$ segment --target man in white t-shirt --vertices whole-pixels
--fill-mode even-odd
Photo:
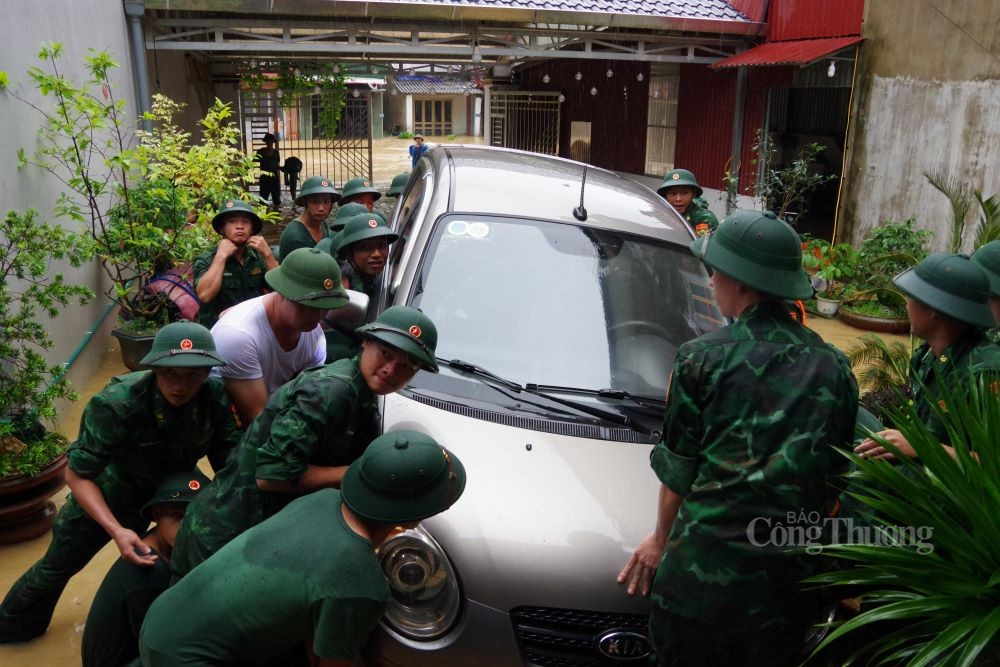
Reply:
[[[262,410],[269,396],[279,387],[294,377],[302,370],[325,362],[326,350],[321,321],[328,310],[343,307],[349,299],[341,284],[341,276],[338,264],[329,254],[313,249],[301,248],[290,253],[280,266],[265,273],[265,280],[274,292],[237,304],[223,312],[212,332],[218,351],[229,362],[220,375],[244,424],[249,424]]]

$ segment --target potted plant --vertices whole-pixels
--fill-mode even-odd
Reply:
[[[837,175],[818,173],[814,167],[820,162],[825,147],[821,144],[811,143],[802,148],[790,163],[781,167],[775,166],[779,159],[778,150],[770,135],[758,129],[751,149],[752,157],[751,163],[759,174],[757,181],[750,189],[753,196],[759,200],[764,210],[774,211],[780,218],[792,224],[799,217],[806,213],[807,195],[831,180],[837,180]]]
[[[56,204],[56,212],[81,223],[111,284],[107,294],[119,306],[120,326],[115,333],[123,343],[123,359],[133,369],[158,328],[171,320],[194,315],[180,312],[174,303],[179,295],[193,296],[190,273],[183,264],[218,241],[209,224],[217,203],[228,197],[248,198],[246,184],[254,181],[254,161],[238,149],[239,130],[230,123],[231,108],[217,99],[201,122],[202,136],[200,143],[190,144],[190,133],[181,131],[173,120],[182,107],[161,95],[155,96],[151,112],[144,119],[154,125],[151,131],[133,130],[126,118],[123,101],[117,99],[108,73],[118,66],[106,52],[93,52],[84,60],[91,79],[80,85],[59,72],[60,44],[44,45],[39,56],[45,68],[33,68],[27,72],[37,90],[52,103],[48,110],[25,100],[8,87],[6,73],[0,73],[0,89],[35,109],[43,118],[38,149],[30,156],[20,149],[20,164],[40,167],[60,180],[65,187]],[[167,290],[155,284],[169,271]],[[128,344],[136,341],[141,347],[132,350]]]
[[[813,286],[817,290],[816,297],[818,313],[829,318],[835,316],[847,288],[846,281],[852,277],[858,260],[858,251],[851,245],[847,243],[834,244],[823,239],[808,238],[803,243],[803,267],[813,275]]]
[[[915,218],[910,218],[901,222],[886,220],[861,243],[853,277],[850,282],[851,297],[844,302],[840,310],[840,320],[859,328],[887,333],[905,333],[909,331],[909,323],[906,313],[906,298],[892,283],[893,277],[914,266],[928,254],[925,245],[932,235],[931,231],[914,228]]]
[[[953,459],[919,418],[913,405],[903,401],[892,419],[917,454],[916,460],[901,455],[885,440],[881,444],[898,455],[897,463],[848,455],[853,462],[852,495],[862,504],[873,526],[862,533],[853,528],[839,531],[839,543],[824,547],[823,553],[842,560],[844,567],[813,578],[812,583],[831,587],[848,586],[854,596],[861,589],[861,613],[836,627],[816,651],[820,654],[832,645],[846,655],[837,664],[992,665],[1000,664],[1000,590],[997,584],[997,567],[1000,557],[1000,451],[1000,415],[995,387],[986,379],[981,385],[971,377],[939,392],[929,404],[948,432],[955,455]]]
[[[41,317],[55,318],[62,306],[86,303],[94,294],[87,288],[66,283],[61,274],[51,274],[53,261],[63,261],[77,267],[89,259],[91,252],[86,239],[37,220],[35,211],[29,209],[24,215],[9,210],[0,226],[0,330],[3,334],[0,338],[0,544],[22,541],[45,533],[51,526],[56,511],[47,498],[62,487],[67,441],[62,435],[47,431],[42,422],[54,419],[56,400],[75,399],[61,366],[48,364],[42,354],[54,345]]]

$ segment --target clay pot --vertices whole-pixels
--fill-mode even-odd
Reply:
[[[29,540],[42,535],[51,529],[56,515],[55,504],[48,499],[65,486],[64,474],[68,458],[63,454],[38,474],[28,477],[17,475],[0,479],[0,544],[13,544]]]

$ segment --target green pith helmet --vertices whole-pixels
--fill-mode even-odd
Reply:
[[[893,279],[893,283],[908,296],[929,308],[961,322],[977,327],[990,328],[996,325],[989,305],[990,281],[985,270],[964,254],[934,253],[925,258],[915,267],[899,274]]]
[[[305,206],[306,198],[311,195],[326,194],[331,194],[333,203],[338,202],[341,198],[341,194],[336,190],[332,182],[326,178],[321,176],[315,176],[307,179],[303,182],[302,187],[295,200],[296,206]]]
[[[329,224],[330,231],[338,232],[343,229],[347,219],[355,215],[369,212],[366,205],[355,202],[348,202],[340,205],[334,217],[333,222]]]
[[[341,283],[341,274],[338,263],[328,254],[313,248],[298,248],[285,257],[279,266],[267,272],[264,277],[268,285],[287,299],[308,307],[324,309],[335,309],[347,304],[348,297]]]
[[[993,295],[1000,297],[1000,240],[996,240],[988,243],[981,247],[973,254],[971,259],[985,271],[990,281],[990,290]]]
[[[154,338],[150,352],[139,363],[144,366],[157,367],[207,367],[222,366],[226,364],[225,360],[217,353],[215,344],[209,329],[199,324],[187,321],[181,321],[168,324],[159,330]]]
[[[361,519],[381,524],[395,524],[422,520],[448,509],[463,494],[466,483],[466,473],[463,465],[456,455],[443,448],[431,436],[411,430],[400,430],[383,434],[371,442],[359,459],[352,463],[342,480],[341,489],[343,501],[351,511]]]
[[[666,173],[662,185],[656,190],[661,196],[665,196],[667,188],[678,186],[684,186],[691,187],[694,191],[694,197],[700,197],[704,191],[699,185],[694,175],[691,171],[684,169],[675,169]]]
[[[342,195],[342,200],[350,201],[353,196],[365,193],[372,193],[377,201],[381,196],[381,192],[368,180],[364,178],[356,178],[348,180],[344,185]]]
[[[220,206],[219,210],[212,220],[212,227],[217,233],[222,234],[222,228],[227,217],[234,213],[241,213],[246,215],[252,220],[252,234],[257,235],[262,231],[263,222],[250,205],[243,201],[236,199],[228,199]]]
[[[691,245],[691,251],[708,266],[764,294],[790,300],[810,298],[813,292],[809,279],[802,267],[801,242],[793,228],[769,211],[736,210],[722,221],[713,233],[696,239]]]
[[[351,245],[368,239],[384,237],[390,244],[398,240],[399,235],[392,232],[382,215],[377,212],[367,212],[363,214],[357,214],[347,219],[337,247],[337,256],[341,259],[345,259]]]
[[[439,372],[435,357],[438,334],[435,325],[431,319],[417,308],[403,305],[395,305],[383,311],[376,320],[357,329],[357,333],[363,336],[368,336],[404,352],[417,361],[427,370],[434,373]]]
[[[153,495],[140,510],[141,516],[148,520],[153,520],[150,511],[155,505],[162,503],[187,503],[194,499],[195,495],[211,481],[198,468],[194,470],[170,474],[159,484]]]
[[[404,172],[392,178],[390,187],[387,193],[387,196],[398,196],[405,187],[408,182],[410,176],[409,172]]]

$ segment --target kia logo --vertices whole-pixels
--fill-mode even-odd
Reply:
[[[597,646],[599,653],[603,656],[612,660],[621,661],[637,661],[646,659],[650,653],[649,644],[647,638],[641,634],[633,632],[615,630],[606,633],[598,639]]]

